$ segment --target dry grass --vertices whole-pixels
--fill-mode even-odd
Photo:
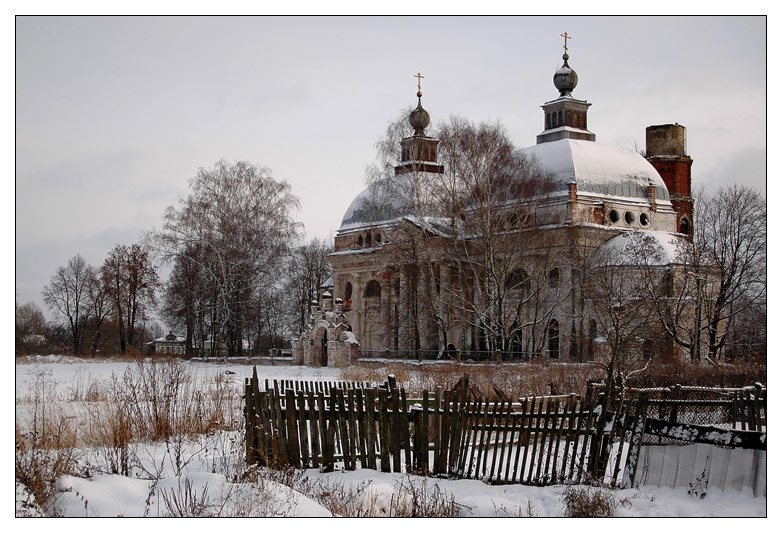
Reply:
[[[614,511],[618,505],[618,501],[610,490],[593,487],[568,486],[565,490],[562,497],[564,513],[566,517],[585,518],[605,518],[614,516]]]
[[[439,386],[446,390],[452,389],[464,374],[469,374],[471,387],[475,388],[481,396],[496,400],[504,394],[508,399],[534,395],[538,396],[550,394],[585,393],[587,382],[591,379],[600,379],[603,370],[595,365],[568,365],[540,363],[535,362],[521,365],[515,364],[471,364],[445,363],[430,365],[418,365],[400,362],[381,366],[369,365],[348,367],[342,371],[342,379],[353,381],[369,381],[384,382],[389,374],[395,375],[398,386],[403,387],[411,394],[419,393],[424,390],[433,391]]]
[[[756,382],[767,383],[767,368],[765,363],[745,362],[740,362],[733,364],[722,364],[718,365],[706,364],[697,365],[684,362],[663,364],[653,364],[633,381],[632,386],[637,387],[647,387],[670,386],[677,384],[688,386],[732,387],[742,387],[750,385]]]
[[[380,365],[368,364],[344,368],[341,378],[348,381],[362,381],[385,382],[389,374],[395,375],[398,386],[403,387],[412,395],[424,390],[433,391],[440,385],[445,390],[452,389],[464,374],[469,374],[471,386],[483,396],[492,400],[547,395],[559,395],[573,393],[584,395],[589,381],[603,379],[604,371],[600,366],[587,364],[554,364],[542,361],[523,364],[472,364],[444,363],[427,365],[399,362]],[[696,365],[685,363],[667,363],[651,365],[628,384],[637,387],[670,386],[674,384],[725,387],[740,387],[752,384],[757,381],[766,383],[766,368],[765,364],[747,363],[731,365]]]
[[[23,484],[33,496],[37,506],[45,513],[51,508],[56,492],[55,482],[62,475],[75,474],[78,457],[75,447],[76,441],[76,431],[72,424],[73,420],[57,409],[49,402],[54,386],[49,374],[41,371],[36,377],[32,392],[31,421],[28,427],[21,427],[18,422],[15,426],[15,480]]]
[[[221,375],[205,381],[196,379],[180,361],[173,360],[153,363],[138,360],[121,376],[114,376],[109,383],[101,383],[83,373],[77,375],[61,398],[56,393],[56,383],[49,372],[43,371],[36,374],[33,388],[16,400],[29,414],[23,417],[17,416],[15,466],[17,481],[24,484],[45,514],[51,507],[57,477],[67,474],[80,475],[78,449],[90,448],[95,456],[89,467],[83,467],[85,475],[95,472],[129,475],[138,462],[131,444],[143,441],[166,441],[176,469],[181,469],[188,459],[182,454],[189,437],[207,434],[220,430],[237,430],[241,428],[241,396]]]

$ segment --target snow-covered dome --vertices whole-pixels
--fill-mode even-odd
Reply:
[[[372,184],[360,193],[349,206],[342,220],[339,230],[348,230],[390,221],[409,214],[409,201],[411,186],[408,177],[397,175]]]
[[[558,189],[567,190],[567,183],[576,183],[579,193],[592,193],[605,196],[646,199],[648,186],[655,186],[657,203],[669,203],[669,195],[665,183],[655,168],[642,156],[628,149],[601,144],[593,141],[570,139],[562,139],[557,141],[543,143],[521,149],[519,152],[529,157],[534,157],[544,170],[553,173],[558,183]]]
[[[591,262],[593,266],[619,266],[644,264],[652,266],[666,266],[676,263],[680,247],[685,244],[682,236],[660,231],[652,231],[637,230],[622,233],[608,240],[599,246],[592,255]]]

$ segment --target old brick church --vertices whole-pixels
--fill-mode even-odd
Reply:
[[[510,201],[502,215],[512,222],[512,230],[503,230],[502,242],[515,263],[499,284],[507,288],[502,304],[513,309],[514,328],[499,357],[510,360],[536,358],[569,361],[587,361],[601,338],[576,264],[578,260],[589,261],[603,250],[623,252],[632,235],[644,235],[657,248],[659,268],[669,268],[676,262],[676,243],[692,234],[691,158],[686,153],[686,129],[677,123],[647,127],[645,156],[624,148],[600,144],[588,127],[589,102],[572,96],[578,81],[565,47],[562,66],[554,73],[554,84],[560,95],[542,105],[544,128],[535,145],[516,151],[551,177],[552,189],[516,204]],[[471,252],[472,233],[464,229],[459,241],[466,258],[444,252],[455,234],[441,231],[448,222],[414,208],[415,183],[441,179],[448,170],[438,158],[438,140],[425,134],[431,118],[422,105],[419,77],[418,107],[408,117],[412,134],[401,140],[399,161],[391,174],[362,191],[348,207],[334,241],[333,277],[312,305],[310,326],[294,344],[294,359],[300,363],[344,366],[359,357],[492,358],[500,349],[481,310],[487,307],[472,270],[461,268]],[[426,257],[425,265],[411,265],[411,235],[422,235],[416,258]],[[462,225],[478,214],[468,206],[460,212]],[[671,342],[658,350],[676,351]],[[493,313],[503,319],[503,309]]]

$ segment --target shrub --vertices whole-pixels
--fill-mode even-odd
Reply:
[[[617,502],[613,494],[609,490],[593,487],[568,486],[565,490],[562,497],[565,516],[570,517],[598,518],[613,517],[614,510],[617,506]]]

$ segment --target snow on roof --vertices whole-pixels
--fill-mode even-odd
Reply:
[[[176,335],[175,339],[171,340],[167,338],[167,335],[155,339],[147,344],[151,344],[157,342],[177,342],[182,343],[186,341],[185,337],[180,336]]]
[[[391,176],[371,184],[355,198],[346,211],[338,231],[345,231],[369,225],[376,225],[397,219],[410,213],[410,199],[412,195],[413,183],[416,179],[427,180],[431,173],[425,172],[419,172],[414,177],[411,173],[407,173]]]
[[[639,230],[624,232],[606,241],[593,253],[591,261],[594,266],[627,266],[643,264],[654,266],[667,266],[678,262],[678,251],[685,242],[683,236],[661,231]]]
[[[647,199],[647,186],[655,186],[657,200],[668,201],[669,195],[664,182],[654,167],[640,155],[628,149],[601,144],[593,141],[563,139],[558,141],[543,143],[521,149],[520,153],[534,158],[546,170],[554,173],[561,187],[566,189],[567,183],[576,183],[579,192],[590,192],[604,195]]]

